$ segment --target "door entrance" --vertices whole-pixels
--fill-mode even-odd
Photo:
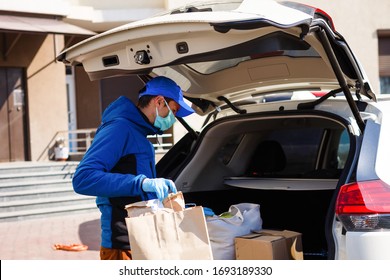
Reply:
[[[0,162],[23,161],[27,160],[26,137],[25,106],[25,92],[23,80],[23,68],[0,68],[0,150]]]

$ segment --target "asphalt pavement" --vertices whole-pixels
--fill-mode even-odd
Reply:
[[[97,209],[96,212],[79,214],[71,213],[59,216],[7,222],[0,222],[0,260],[99,260],[100,240],[100,214]],[[55,244],[62,244],[66,245],[75,244],[80,244],[87,245],[88,249],[84,251],[66,251],[53,249]]]

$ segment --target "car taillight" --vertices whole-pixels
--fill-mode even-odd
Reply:
[[[342,186],[338,195],[336,206],[336,215],[348,231],[364,231],[373,230],[390,229],[390,186],[379,179],[371,181],[356,182]]]
[[[335,28],[333,20],[326,12],[321,9],[317,8],[315,10],[315,18],[321,18],[325,20],[332,29],[334,32],[335,30]]]

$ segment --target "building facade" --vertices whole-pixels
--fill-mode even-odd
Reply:
[[[66,88],[65,69],[63,64],[56,61],[56,54],[63,49],[67,42],[81,40],[96,33],[64,22],[61,15],[29,13],[5,10],[0,4],[0,131],[1,135],[0,142],[0,162],[39,160],[47,160],[49,155],[47,146],[55,135],[56,131],[68,129],[67,93]]]

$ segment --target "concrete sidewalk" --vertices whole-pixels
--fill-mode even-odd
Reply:
[[[100,240],[100,213],[96,208],[96,212],[81,214],[71,214],[55,217],[8,222],[4,222],[0,223],[0,260],[99,260]],[[88,251],[72,252],[53,249],[53,245],[58,243],[67,245],[75,243],[80,243],[88,246]]]

